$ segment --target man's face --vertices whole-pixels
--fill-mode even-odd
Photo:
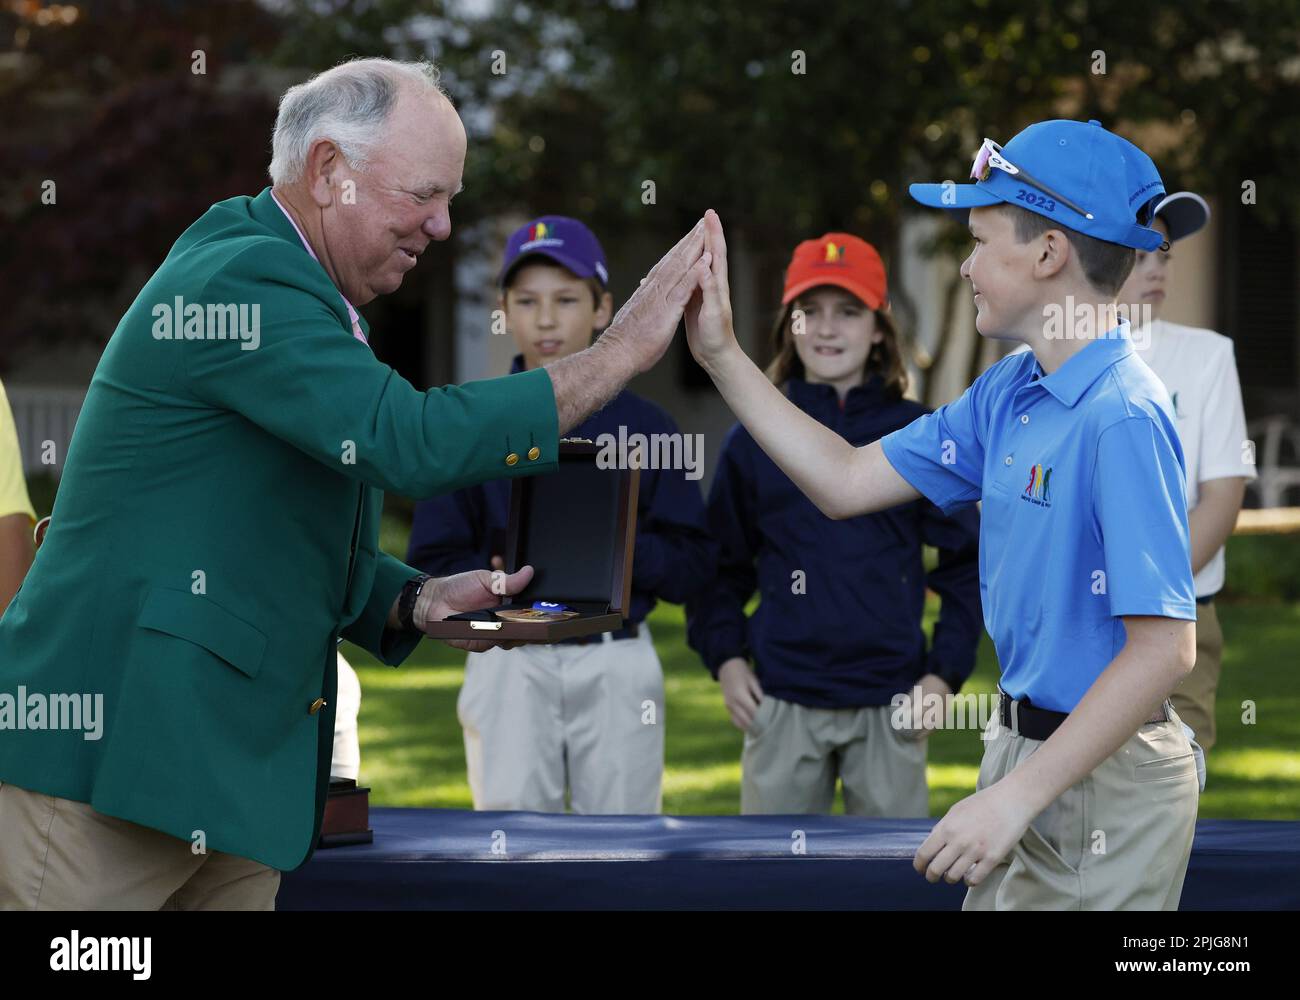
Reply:
[[[438,94],[427,95],[409,87],[400,92],[383,138],[373,149],[364,170],[354,171],[342,157],[336,157],[329,178],[330,203],[322,210],[324,261],[343,294],[357,306],[396,290],[431,240],[447,240],[451,230],[449,210],[451,199],[460,189],[466,151],[466,133],[453,107]]]
[[[1039,255],[1041,237],[1024,243],[1017,242],[1013,219],[995,206],[973,208],[969,213],[968,225],[975,242],[970,254],[961,266],[960,275],[970,281],[977,311],[976,326],[980,335],[997,339],[1026,339],[1029,327],[1025,324],[1041,326],[1043,319],[1037,297],[1034,264]]]
[[[611,296],[605,292],[599,304],[594,301],[590,286],[565,268],[551,263],[536,262],[522,264],[514,270],[500,304],[505,311],[507,326],[524,358],[525,368],[533,369],[585,349],[590,344],[593,331],[605,327],[610,321]]]
[[[1157,250],[1149,252],[1137,250],[1134,268],[1117,296],[1117,302],[1123,306],[1136,307],[1140,310],[1149,306],[1152,319],[1158,317],[1166,296],[1166,285],[1169,280],[1173,255],[1172,250],[1166,251]],[[1152,226],[1168,241],[1168,226],[1162,218],[1157,217]]]

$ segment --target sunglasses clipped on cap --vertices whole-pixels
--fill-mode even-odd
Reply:
[[[1092,214],[1057,192],[1008,160],[1004,155],[1001,145],[986,137],[975,157],[971,170],[970,177],[978,181],[986,181],[990,175],[991,170],[995,168],[1015,177],[1090,220],[1094,218]]]

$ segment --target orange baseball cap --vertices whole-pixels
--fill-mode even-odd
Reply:
[[[796,248],[786,272],[782,304],[787,305],[803,292],[820,285],[833,285],[844,289],[857,297],[873,310],[882,308],[888,299],[886,275],[883,262],[875,247],[860,238],[847,233],[828,233],[819,238],[802,242]]]

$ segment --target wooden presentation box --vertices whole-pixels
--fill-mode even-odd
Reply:
[[[532,565],[535,573],[527,588],[492,609],[455,615],[425,627],[426,634],[439,639],[479,639],[546,643],[621,629],[630,599],[640,469],[598,468],[596,460],[599,449],[590,441],[561,441],[556,472],[512,480],[509,522],[503,556],[509,573],[524,565]],[[579,616],[553,622],[510,622],[494,617],[494,609],[528,609],[538,600],[563,604]]]

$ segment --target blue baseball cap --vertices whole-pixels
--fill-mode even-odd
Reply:
[[[581,279],[596,278],[603,288],[608,286],[608,273],[604,252],[598,240],[588,227],[578,220],[562,216],[542,216],[519,228],[508,238],[500,274],[500,285],[505,285],[511,271],[526,258],[534,256],[544,257],[559,264]]]
[[[1061,226],[1104,241],[1146,251],[1160,248],[1165,238],[1149,226],[1154,215],[1153,207],[1165,194],[1163,183],[1151,158],[1131,142],[1103,128],[1098,121],[1051,120],[1028,126],[1001,148],[986,139],[976,159],[976,166],[984,165],[975,183],[910,184],[910,195],[921,204],[951,211],[965,221],[971,208],[1005,203],[1019,206],[1053,220]]]

